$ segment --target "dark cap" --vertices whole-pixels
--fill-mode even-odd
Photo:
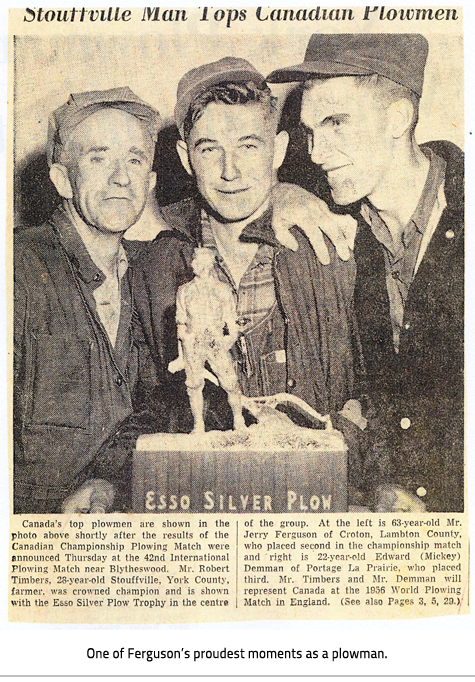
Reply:
[[[315,34],[310,38],[303,63],[298,65],[272,71],[267,81],[273,83],[278,83],[307,80],[319,76],[340,76],[377,74],[385,77],[414,91],[420,97],[422,93],[424,70],[428,52],[428,42],[421,34]]]
[[[141,99],[127,87],[120,87],[107,90],[71,94],[66,104],[62,105],[53,112],[49,119],[47,150],[47,159],[50,167],[57,157],[60,150],[77,125],[91,115],[102,109],[109,108],[119,109],[134,116],[143,122],[149,133],[154,143],[156,143],[160,122],[159,112]]]
[[[261,87],[266,83],[264,76],[257,71],[247,60],[233,57],[225,57],[218,61],[200,66],[191,70],[184,75],[179,82],[177,92],[177,102],[175,108],[174,117],[179,130],[183,136],[183,125],[190,106],[196,97],[206,91],[210,86],[226,82],[246,83],[250,81]]]

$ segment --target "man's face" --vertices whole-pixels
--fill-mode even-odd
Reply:
[[[103,232],[124,232],[137,221],[143,210],[149,193],[155,183],[155,174],[151,172],[154,148],[151,138],[136,117],[117,109],[104,109],[88,117],[76,127],[67,142],[63,154],[72,190],[75,208],[83,220]]]
[[[266,116],[266,110],[260,104],[230,105],[222,103],[210,103],[194,125],[186,144],[179,143],[178,148],[184,167],[195,175],[199,191],[212,209],[226,222],[239,222],[253,215],[267,200],[275,180],[275,172],[282,162],[285,152],[287,140],[286,134],[276,137],[273,116]]]
[[[390,175],[393,161],[392,143],[393,139],[390,130],[388,110],[375,97],[371,88],[362,86],[358,87],[352,77],[336,77],[317,82],[303,94],[301,120],[308,132],[309,152],[313,162],[321,167],[326,174],[333,198],[339,205],[346,205],[366,197],[370,199],[380,190]]]

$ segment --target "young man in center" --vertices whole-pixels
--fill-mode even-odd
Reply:
[[[275,101],[262,75],[246,60],[229,57],[189,71],[179,82],[175,118],[182,138],[176,147],[185,169],[196,179],[197,196],[161,210],[171,230],[160,234],[150,247],[142,260],[138,274],[138,312],[162,378],[162,389],[169,402],[182,392],[183,376],[173,377],[167,370],[169,362],[177,357],[175,306],[178,287],[192,278],[191,260],[195,246],[202,246],[215,250],[217,275],[234,291],[240,337],[233,348],[241,391],[249,397],[283,392],[293,393],[321,412],[326,413],[340,409],[351,394],[353,383],[353,328],[352,305],[355,270],[353,261],[342,262],[328,243],[332,261],[327,265],[320,265],[305,235],[297,227],[291,230],[298,243],[298,251],[287,249],[277,240],[271,224],[270,195],[286,152],[288,136],[285,131],[278,132],[278,114]],[[189,426],[180,407],[170,405],[171,421],[170,430],[186,430]],[[228,426],[220,407],[209,411],[208,427],[223,428]]]

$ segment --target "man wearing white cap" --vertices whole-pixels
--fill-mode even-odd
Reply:
[[[427,40],[419,34],[361,34],[312,35],[302,64],[273,71],[268,82],[303,82],[301,121],[307,133],[309,154],[325,175],[335,203],[353,208],[359,222],[354,253],[357,266],[355,305],[366,368],[362,390],[370,395],[377,416],[378,440],[368,475],[369,486],[383,482],[378,509],[396,511],[463,511],[463,339],[464,264],[463,153],[451,142],[433,142],[418,146],[414,133],[417,122],[428,48]]]
[[[87,479],[87,485],[67,507],[69,511],[103,510],[110,505],[115,491],[101,478],[120,479],[123,460],[118,452],[106,462],[99,462],[97,456],[102,446],[116,431],[120,423],[132,413],[132,392],[137,376],[138,350],[132,343],[132,282],[122,238],[125,231],[139,219],[155,182],[152,164],[159,123],[158,112],[139,98],[128,87],[72,95],[66,104],[55,111],[50,120],[47,154],[51,178],[63,202],[48,222],[39,227],[20,230],[15,235],[15,317],[14,325],[15,393],[14,512],[58,513],[65,498]]]

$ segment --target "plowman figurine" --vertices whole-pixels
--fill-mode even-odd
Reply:
[[[195,276],[192,281],[181,286],[177,294],[176,321],[183,356],[169,364],[169,369],[173,372],[184,367],[186,374],[186,385],[194,421],[193,433],[201,433],[205,431],[203,412],[204,405],[203,390],[207,363],[215,374],[221,387],[226,391],[233,414],[235,430],[245,427],[242,411],[241,394],[230,351],[238,336],[238,328],[236,318],[236,306],[233,294],[229,286],[219,280],[214,266],[215,258],[214,252],[206,248],[196,248],[191,265]]]

